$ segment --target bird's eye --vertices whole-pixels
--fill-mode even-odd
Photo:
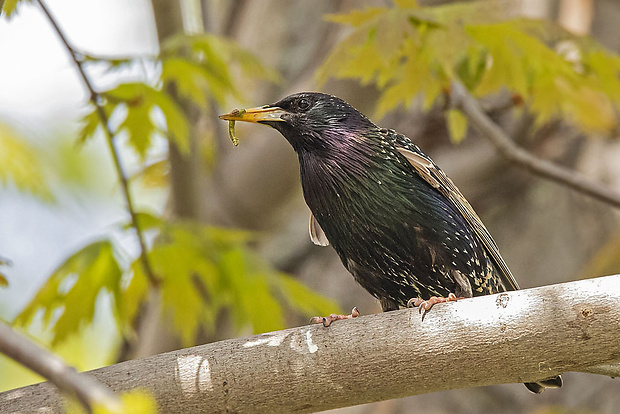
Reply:
[[[311,105],[309,100],[305,98],[302,98],[297,101],[297,106],[299,109],[304,111],[310,108]]]

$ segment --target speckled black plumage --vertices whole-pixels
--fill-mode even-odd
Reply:
[[[290,96],[273,105],[291,112],[289,121],[268,123],[283,134],[298,154],[304,197],[312,212],[345,266],[362,286],[381,301],[384,311],[407,305],[407,300],[420,296],[426,300],[433,295],[446,297],[450,293],[466,297],[518,289],[506,266],[495,263],[473,228],[452,202],[417,173],[415,168],[397,148],[408,150],[429,159],[407,137],[392,130],[381,129],[344,101],[330,95],[302,93]],[[311,102],[310,110],[300,110],[296,106],[302,98]]]
[[[257,109],[266,112],[271,108],[278,108],[278,119],[251,120],[274,127],[287,139],[298,155],[304,197],[314,217],[311,221],[311,233],[324,232],[325,243],[315,240],[319,244],[331,244],[355,280],[380,301],[384,311],[396,309],[416,297],[447,296],[452,292],[458,297],[469,297],[519,289],[492,238],[465,198],[438,166],[405,136],[394,131],[380,128],[347,103],[337,97],[318,93],[301,93],[289,96],[276,103]],[[538,392],[544,387],[562,384],[558,376],[543,386],[536,383],[526,384],[531,391]]]

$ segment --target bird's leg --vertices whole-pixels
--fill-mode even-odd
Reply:
[[[424,300],[420,297],[410,299],[407,304],[407,307],[418,307],[419,311],[422,315],[423,320],[425,315],[436,303],[442,303],[446,302],[455,301],[459,299],[466,299],[463,297],[457,297],[454,293],[450,293],[447,298],[441,297],[433,296],[428,300]]]
[[[354,307],[352,310],[350,315],[331,314],[326,317],[322,317],[316,316],[310,319],[310,324],[317,324],[322,323],[326,327],[330,326],[332,322],[339,320],[355,318],[359,316],[359,311],[357,307]]]

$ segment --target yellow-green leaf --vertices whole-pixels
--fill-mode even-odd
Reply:
[[[6,15],[7,19],[8,18],[12,17],[17,10],[18,3],[19,3],[23,1],[32,1],[30,0],[6,0],[2,9],[2,14]]]
[[[446,118],[450,135],[452,142],[457,143],[461,142],[466,135],[468,122],[466,117],[458,110],[454,109],[451,109],[446,112]]]
[[[166,159],[154,162],[148,165],[141,171],[133,177],[133,179],[140,178],[143,185],[148,188],[161,188],[166,187],[169,183],[169,161]]]
[[[128,105],[125,119],[119,126],[119,132],[125,130],[129,136],[129,143],[140,157],[143,162],[151,145],[153,134],[156,130],[151,117],[152,104],[145,100],[133,105]]]
[[[144,231],[159,229],[165,224],[163,218],[154,213],[143,211],[136,212],[136,217],[141,230]],[[135,223],[128,221],[122,225],[122,230],[128,230],[133,229]]]
[[[7,278],[4,274],[0,273],[0,287],[8,287],[9,285],[8,279]]]
[[[291,308],[298,310],[307,317],[326,315],[333,313],[344,313],[336,302],[321,295],[315,292],[301,282],[286,274],[277,272],[273,274],[273,283],[280,292],[282,297]]]
[[[125,117],[119,126],[117,132],[126,131],[129,136],[129,143],[144,160],[152,141],[153,135],[161,129],[153,120],[153,108],[159,108],[164,116],[165,124],[163,133],[176,142],[180,149],[185,153],[189,151],[189,128],[186,117],[183,112],[168,94],[142,83],[127,83],[120,85],[105,93],[105,97],[118,104],[123,103],[126,110]]]
[[[53,201],[53,196],[49,190],[45,179],[42,165],[43,161],[39,155],[38,150],[21,137],[6,125],[0,123],[0,184],[5,185],[12,183],[20,190],[37,196],[46,201]]]
[[[361,10],[352,10],[351,12],[344,14],[328,14],[324,16],[325,20],[333,22],[343,24],[347,24],[356,27],[361,25],[371,20],[375,17],[384,13],[388,10],[382,7],[369,7]]]
[[[273,296],[264,274],[252,272],[249,268],[248,258],[241,249],[235,249],[224,253],[220,264],[223,276],[228,283],[228,292],[231,296],[234,305],[231,310],[239,328],[248,322],[252,326],[254,333],[258,333],[283,329],[284,321],[282,310],[280,305]]]
[[[189,151],[189,127],[186,116],[176,103],[172,100],[170,96],[162,92],[152,90],[149,96],[153,103],[161,110],[165,117],[167,129],[167,136],[176,143],[181,152],[187,154]]]
[[[414,8],[418,7],[417,0],[393,0],[396,5],[396,6],[402,9],[407,8]]]
[[[58,267],[22,312],[17,317],[14,323],[25,326],[29,325],[38,310],[42,310],[45,324],[50,324],[53,333],[52,345],[56,345],[64,340],[70,335],[77,333],[84,325],[91,322],[94,315],[96,302],[103,288],[112,293],[117,290],[120,282],[121,271],[114,256],[112,244],[108,241],[99,241],[86,246],[74,254]]]
[[[171,317],[174,329],[179,333],[184,344],[191,345],[200,326],[211,329],[216,311],[221,306],[222,300],[216,293],[218,272],[216,267],[212,262],[204,239],[201,234],[199,225],[187,226],[183,223],[172,225],[163,231],[149,255],[154,272],[161,280],[160,288],[164,311]]]
[[[95,404],[91,407],[93,414],[158,414],[156,399],[146,390],[135,389],[120,395],[121,405],[119,408],[111,409],[102,404]],[[73,399],[67,408],[65,412],[72,414],[85,412],[83,410],[83,406]]]
[[[130,280],[126,288],[115,291],[115,302],[117,315],[123,329],[132,329],[135,316],[147,297],[149,286],[149,281],[144,272],[143,264],[139,259],[132,263],[129,274]]]
[[[93,137],[100,128],[102,128],[102,124],[97,109],[93,104],[89,104],[89,111],[82,119],[80,123],[82,124],[78,136],[77,143],[85,143],[89,139]]]
[[[188,59],[179,57],[172,57],[162,60],[162,78],[164,82],[164,87],[170,84],[174,84],[181,97],[192,100],[204,110],[208,105],[207,95],[209,91],[209,75],[205,68],[195,63]]]

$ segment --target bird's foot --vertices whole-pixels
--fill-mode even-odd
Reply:
[[[428,300],[424,300],[419,297],[410,299],[407,303],[407,307],[418,307],[419,311],[422,315],[422,321],[424,317],[431,309],[435,304],[440,303],[455,301],[459,299],[466,299],[463,297],[457,297],[454,293],[450,293],[447,298],[441,297],[433,296]]]
[[[310,319],[310,324],[317,324],[322,323],[326,327],[330,326],[332,322],[339,320],[355,318],[360,315],[358,308],[354,307],[350,315],[331,314],[326,317],[322,317],[316,316]]]

